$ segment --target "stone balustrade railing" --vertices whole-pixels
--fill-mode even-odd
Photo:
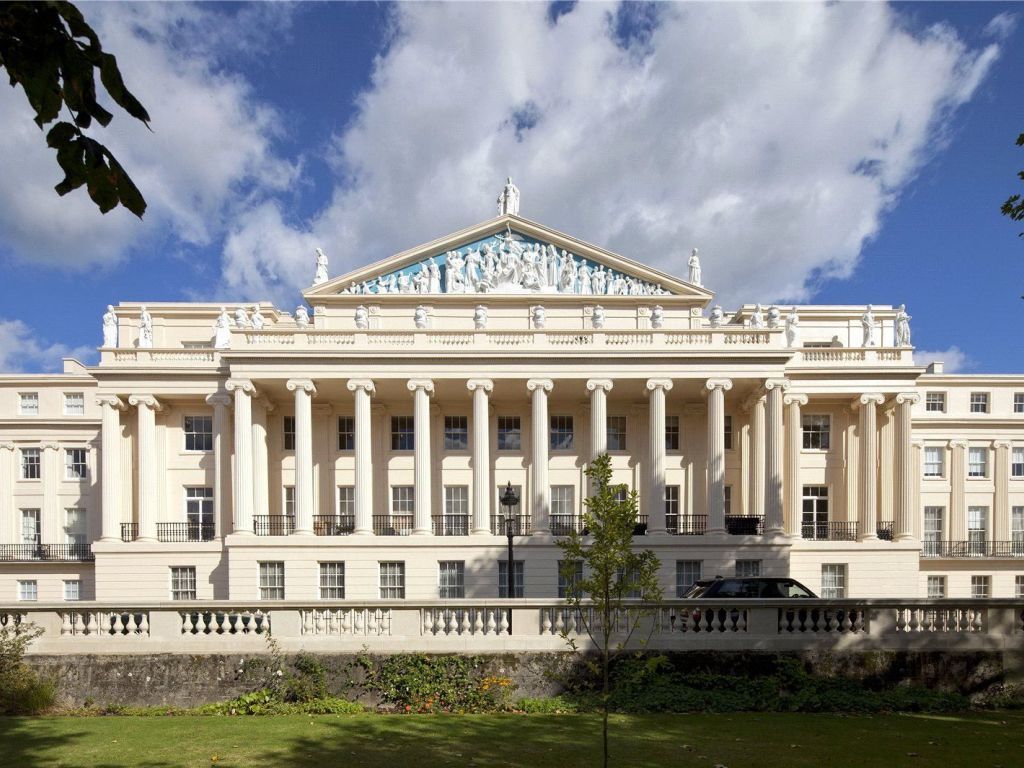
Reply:
[[[600,618],[590,606],[574,609],[561,600],[378,601],[371,603],[268,601],[258,603],[210,602],[113,605],[96,603],[15,605],[0,608],[0,627],[30,622],[45,630],[33,644],[30,652],[40,654],[262,652],[271,636],[284,651],[393,651],[452,652],[565,651],[567,637],[587,648],[590,632],[600,627]],[[798,650],[802,649],[971,651],[1024,648],[1024,600],[817,599],[795,600],[665,601],[655,606],[633,605],[613,616],[613,637],[619,642],[636,626],[629,643],[652,649]]]

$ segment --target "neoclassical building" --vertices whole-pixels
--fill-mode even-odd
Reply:
[[[666,596],[675,596],[701,575],[791,575],[826,597],[1018,597],[1024,595],[1024,375],[950,375],[914,364],[906,313],[889,306],[744,306],[724,312],[704,286],[696,251],[685,281],[518,216],[518,191],[508,184],[497,217],[332,279],[319,251],[314,282],[293,314],[268,304],[123,303],[108,310],[98,365],[67,360],[59,375],[0,375],[0,602],[94,600],[108,603],[195,601],[496,599],[507,596],[505,517],[515,518],[515,597],[554,598],[560,594],[557,537],[580,524],[586,463],[607,450],[617,480],[639,491],[640,506],[634,543],[659,556]],[[510,483],[521,502],[508,510],[498,502]]]

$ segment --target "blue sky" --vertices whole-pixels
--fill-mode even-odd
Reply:
[[[1019,75],[1024,67],[1019,5],[977,3],[594,6],[369,4],[151,4],[83,4],[133,90],[154,116],[152,135],[121,116],[99,137],[113,148],[151,203],[143,224],[121,210],[103,218],[80,193],[59,200],[51,188],[61,177],[18,92],[0,88],[0,129],[7,138],[0,180],[0,370],[53,370],[64,353],[94,361],[103,306],[125,300],[270,299],[291,310],[312,276],[312,247],[324,247],[335,275],[494,214],[493,200],[509,172],[522,189],[524,215],[680,275],[691,246],[702,248],[705,281],[727,308],[742,302],[907,303],[917,347],[969,372],[1020,372],[1024,242],[997,208],[1015,190],[1024,152],[1012,144],[1024,127]]]

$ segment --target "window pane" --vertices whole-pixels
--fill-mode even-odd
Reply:
[[[801,417],[803,440],[803,449],[808,450],[830,450],[830,416],[822,414],[805,414]]]
[[[927,576],[927,597],[932,598],[944,598],[946,595],[946,578],[943,576]]]
[[[468,447],[468,417],[464,416],[445,416],[444,439],[444,450],[466,450]]]
[[[499,416],[497,420],[498,434],[498,450],[521,450],[521,426],[520,417],[516,416]]]
[[[702,578],[702,561],[698,560],[676,560],[676,597],[683,597],[684,595],[694,583]]]
[[[184,416],[185,451],[213,451],[212,416]]]
[[[439,565],[439,598],[444,599],[460,599],[465,597],[464,570],[464,561],[441,561]]]
[[[676,414],[665,418],[665,428],[666,450],[679,450],[680,441],[679,418]]]
[[[572,450],[574,446],[573,416],[552,416],[550,419],[550,446],[551,450]]]
[[[513,578],[513,598],[524,598],[524,562],[520,560],[514,561]],[[498,588],[499,598],[505,598],[508,596],[508,564],[507,560],[499,561]]]
[[[626,417],[622,416],[607,416],[607,449],[610,451],[626,451]]]
[[[940,446],[926,446],[924,450],[924,477],[939,478],[944,477],[944,465],[945,449]]]
[[[321,599],[345,599],[345,562],[321,562],[319,566],[319,586]]]
[[[736,576],[739,578],[753,578],[761,576],[761,568],[762,560],[737,559],[736,564]]]
[[[171,600],[196,600],[196,571],[195,567],[187,566],[185,567],[171,567]]]
[[[19,400],[19,411],[20,415],[39,415],[39,406],[38,393],[33,392],[31,393],[20,393]]]
[[[65,415],[85,415],[85,404],[84,393],[64,393],[64,411]]]
[[[285,599],[285,574],[283,562],[259,562],[260,591],[262,599]]]
[[[82,480],[87,479],[86,448],[72,448],[65,450],[65,478],[69,480]]]
[[[939,392],[928,392],[926,395],[926,411],[937,412],[945,412],[945,393]]]
[[[414,418],[411,416],[392,416],[391,421],[391,447],[393,451],[412,451],[414,448]]]
[[[580,582],[583,576],[583,565],[582,561],[574,561],[570,562],[560,560],[557,561],[558,569],[558,597],[563,599],[569,596],[572,590],[572,587]]]
[[[283,449],[289,451],[295,449],[295,418],[292,416],[283,416]]]
[[[338,417],[338,450],[343,451],[350,451],[355,449],[355,430],[353,417]]]
[[[845,597],[846,587],[846,572],[847,568],[845,564],[822,564],[822,582],[821,597],[828,599],[836,599]]]
[[[81,599],[81,582],[78,580],[65,580],[63,583],[63,588],[64,600],[69,601],[77,601]]]
[[[23,448],[21,451],[21,479],[41,479],[41,471],[40,448]]]
[[[380,573],[380,598],[385,599],[403,599],[405,595],[405,563],[400,561],[396,562],[383,562],[379,562]]]

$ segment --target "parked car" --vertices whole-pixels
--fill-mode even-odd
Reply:
[[[726,578],[704,579],[695,582],[683,596],[685,598],[712,599],[770,599],[817,598],[815,594],[799,582],[792,578],[750,577],[746,578]]]

